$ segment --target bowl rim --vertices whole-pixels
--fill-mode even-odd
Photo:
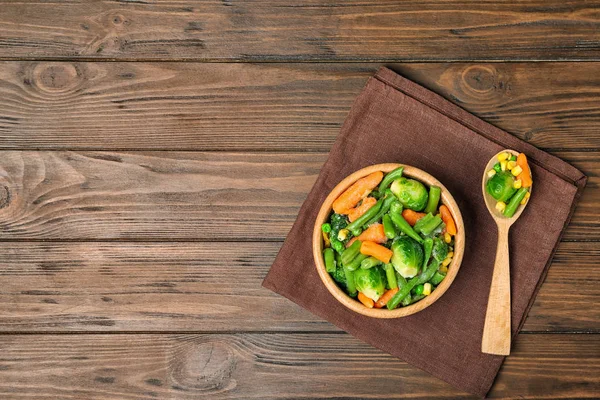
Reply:
[[[418,168],[404,164],[396,163],[382,163],[368,166],[360,169],[349,175],[336,185],[323,202],[318,213],[314,224],[312,241],[313,247],[313,256],[318,273],[322,281],[330,293],[341,303],[349,309],[363,315],[376,318],[398,318],[408,316],[425,309],[439,299],[447,290],[453,282],[460,268],[464,252],[465,239],[464,224],[460,210],[456,202],[446,187],[438,180],[428,173]],[[455,239],[454,254],[451,262],[448,266],[448,272],[445,278],[432,294],[411,305],[393,310],[369,308],[347,295],[337,284],[326,270],[323,258],[323,242],[321,226],[332,211],[332,202],[351,185],[359,179],[376,171],[389,172],[401,166],[404,167],[403,176],[416,179],[429,186],[434,184],[442,189],[441,198],[441,203],[447,205],[453,217],[458,229]]]

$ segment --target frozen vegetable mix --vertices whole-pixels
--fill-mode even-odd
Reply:
[[[429,186],[418,180],[403,176],[403,166],[387,173],[376,172],[358,180],[335,200],[328,220],[322,227],[324,247],[323,253],[326,270],[341,289],[368,308],[389,308],[405,307],[430,295],[445,278],[453,255],[454,237],[457,233],[457,227],[449,208],[442,203],[442,188],[433,185]],[[499,184],[496,190],[501,198],[508,198],[509,191],[497,177]]]

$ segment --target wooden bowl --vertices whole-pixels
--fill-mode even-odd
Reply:
[[[388,163],[374,165],[358,170],[341,181],[330,193],[322,205],[316,219],[313,231],[313,254],[317,270],[322,281],[331,294],[341,303],[348,308],[362,315],[377,318],[397,318],[407,316],[422,310],[432,304],[443,295],[452,283],[458,272],[463,257],[465,236],[463,220],[459,209],[451,194],[439,181],[429,174],[417,168],[404,165],[403,176],[416,179],[429,186],[434,184],[442,189],[441,202],[449,208],[457,227],[457,233],[455,237],[454,254],[452,261],[448,266],[448,274],[432,294],[413,304],[406,307],[401,307],[394,310],[370,308],[366,307],[357,300],[350,297],[340,288],[326,270],[323,258],[323,241],[321,229],[322,224],[326,222],[332,210],[332,204],[343,192],[357,180],[377,171],[389,172],[403,165],[400,164]]]

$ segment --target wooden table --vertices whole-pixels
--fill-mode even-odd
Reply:
[[[285,299],[261,288],[261,283],[318,172],[353,101],[370,75],[382,64],[435,91],[474,114],[577,166],[589,176],[589,183],[531,313],[490,394],[494,398],[597,397],[600,393],[600,278],[600,1],[552,0],[491,2],[431,1],[192,1],[120,0],[116,1],[3,1],[0,8],[0,398],[4,399],[237,399],[459,397],[468,395],[355,339]]]

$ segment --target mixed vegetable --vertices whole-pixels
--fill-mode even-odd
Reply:
[[[525,205],[530,197],[530,188],[532,184],[532,178],[530,169],[525,154],[521,153],[517,156],[504,151],[498,157],[498,162],[487,173],[486,191],[497,201],[495,208],[503,215],[508,218],[512,217],[518,209],[520,205]]]
[[[355,297],[368,308],[395,308],[412,304],[431,294],[446,276],[453,255],[454,237],[457,233],[457,227],[450,211],[446,205],[440,203],[441,189],[436,186],[427,187],[421,182],[403,176],[403,166],[385,174],[379,171],[358,180],[333,202],[333,210],[327,223],[322,224],[322,231],[325,248],[323,253],[326,270],[343,290],[351,297]]]

